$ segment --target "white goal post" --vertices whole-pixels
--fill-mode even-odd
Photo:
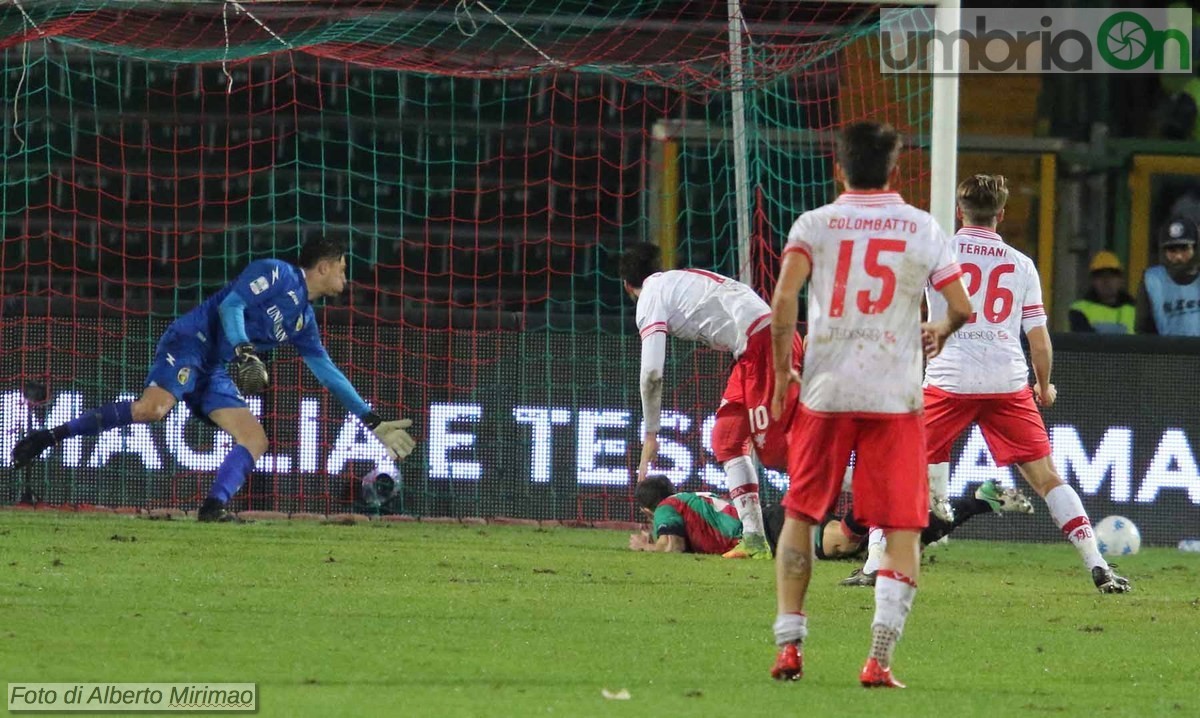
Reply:
[[[748,164],[750,155],[747,117],[743,79],[746,46],[754,28],[747,25],[742,14],[740,0],[727,0],[731,93],[731,119],[729,127],[698,126],[692,122],[660,121],[652,128],[656,146],[668,139],[682,140],[700,135],[710,139],[725,139],[732,142],[735,187],[738,276],[741,281],[751,283],[752,264],[751,253],[752,216],[753,212]],[[957,181],[959,78],[953,74],[934,74],[931,79],[931,116],[929,137],[909,138],[909,142],[928,143],[930,158],[930,212],[944,229],[951,232],[954,227],[954,194]],[[952,33],[960,28],[960,0],[941,0],[934,2],[915,0],[897,0],[889,5],[934,7],[935,30],[942,33]],[[757,132],[785,142],[800,144],[832,144],[830,133],[803,131],[774,133],[768,130]],[[674,232],[676,219],[668,216],[677,205],[677,200],[662,207],[652,200],[648,208],[653,232]],[[943,43],[933,43],[932,67],[942,67]],[[656,177],[657,190],[670,192],[674,177]],[[661,156],[657,160],[670,164],[676,158],[672,156]],[[855,0],[831,0],[838,3],[861,4]]]

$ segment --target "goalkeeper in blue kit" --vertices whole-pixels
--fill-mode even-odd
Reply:
[[[303,245],[297,265],[274,259],[252,261],[236,280],[172,323],[159,340],[143,393],[137,400],[110,403],[51,429],[34,431],[21,439],[12,450],[14,467],[26,466],[54,444],[76,436],[98,434],[116,427],[162,420],[180,400],[186,402],[194,414],[229,433],[236,443],[219,467],[215,481],[197,516],[202,521],[231,521],[237,518],[225,508],[269,446],[263,427],[248,408],[244,396],[263,392],[269,385],[269,373],[260,356],[282,344],[291,342],[315,377],[374,433],[393,459],[404,459],[416,445],[406,430],[412,425],[409,419],[386,421],[373,412],[330,358],[322,344],[310,301],[342,293],[346,285],[346,249],[340,241],[319,237]]]

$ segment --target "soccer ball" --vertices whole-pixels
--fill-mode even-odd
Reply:
[[[371,508],[378,508],[395,496],[397,489],[397,482],[390,474],[376,470],[363,477],[361,484],[362,490],[361,495],[364,502]]]
[[[1140,550],[1141,539],[1139,530],[1131,520],[1121,516],[1108,516],[1102,520],[1093,528],[1100,552],[1106,556],[1120,556],[1136,554]]]

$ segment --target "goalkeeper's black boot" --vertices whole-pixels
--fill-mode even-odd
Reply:
[[[234,514],[226,509],[226,505],[216,498],[209,497],[205,499],[198,511],[197,517],[200,522],[228,522],[241,523],[242,521]]]
[[[873,587],[876,583],[876,573],[866,573],[860,568],[853,570],[849,577],[840,581],[839,586],[856,586]]]
[[[47,449],[54,445],[55,441],[52,433],[48,430],[39,430],[30,433],[18,441],[11,452],[13,467],[19,469],[28,465]]]
[[[1125,593],[1131,591],[1132,587],[1127,579],[1117,574],[1113,570],[1114,566],[1110,565],[1106,566],[1099,566],[1093,567],[1091,571],[1093,580],[1098,590],[1102,593]]]

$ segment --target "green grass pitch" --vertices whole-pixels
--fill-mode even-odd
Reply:
[[[1137,588],[1127,596],[1102,596],[1094,591],[1071,546],[956,542],[930,553],[912,617],[896,658],[896,674],[911,687],[905,691],[865,691],[855,681],[868,644],[873,593],[835,586],[852,565],[838,562],[818,564],[813,584],[805,679],[792,685],[770,681],[773,577],[771,563],[630,553],[622,533],[593,530],[405,523],[349,526],[277,521],[238,526],[106,516],[5,512],[0,517],[0,673],[4,682],[256,682],[263,716],[929,716],[1093,716],[1200,715],[1200,555],[1151,549],[1120,564]],[[602,690],[630,692],[630,700],[605,700]]]

